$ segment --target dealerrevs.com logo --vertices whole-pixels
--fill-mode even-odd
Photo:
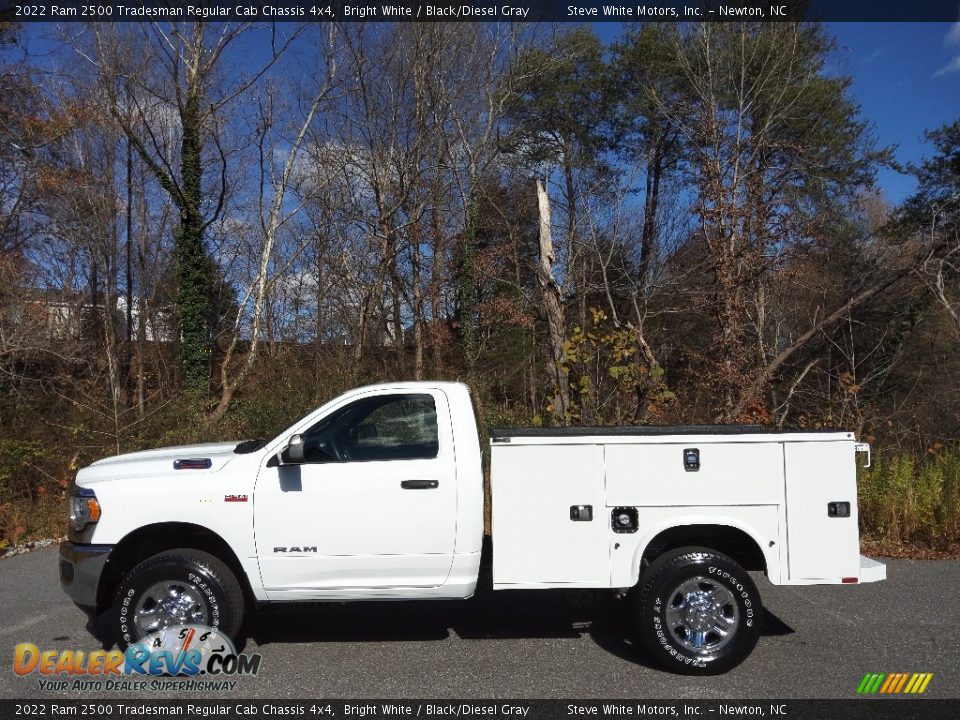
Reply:
[[[259,672],[262,656],[258,654],[237,653],[231,640],[213,628],[200,625],[173,625],[154,633],[121,651],[43,650],[33,643],[20,643],[14,647],[13,671],[20,676],[39,675],[40,690],[64,691],[127,691],[164,690],[229,691],[235,689],[237,676],[255,676]]]

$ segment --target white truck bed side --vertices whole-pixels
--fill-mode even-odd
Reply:
[[[551,434],[544,430],[525,435],[520,430],[493,436],[491,466],[495,589],[561,587],[629,587],[636,584],[644,550],[660,532],[680,526],[713,525],[735,528],[751,538],[763,556],[768,578],[775,584],[841,583],[861,580],[856,504],[855,438],[848,432],[776,433],[717,429],[705,434],[666,434],[658,428],[647,434],[629,434],[622,429],[591,435],[588,430]],[[613,531],[611,515],[618,508],[632,508],[637,514],[636,532],[622,533]],[[683,452],[692,448],[698,450],[699,464],[695,471],[684,467]],[[849,516],[828,516],[828,504],[849,502]],[[572,520],[572,507],[591,506],[592,520]],[[869,582],[871,571],[865,570],[862,579]]]

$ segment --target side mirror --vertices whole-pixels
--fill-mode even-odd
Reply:
[[[281,464],[301,464],[305,462],[304,445],[303,435],[299,434],[295,434],[290,439],[287,447],[281,454]]]

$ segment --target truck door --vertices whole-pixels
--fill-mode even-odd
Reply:
[[[277,464],[276,455],[264,459],[254,491],[255,536],[262,582],[268,594],[277,597],[328,595],[339,589],[430,587],[442,585],[449,574],[454,550],[457,497],[456,470],[450,414],[446,397],[440,389],[413,393],[373,391],[347,401],[301,431],[306,462],[298,465]]]

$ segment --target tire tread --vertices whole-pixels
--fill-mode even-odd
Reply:
[[[206,552],[192,548],[176,548],[161,552],[145,559],[136,565],[119,583],[112,605],[112,611],[115,617],[118,639],[122,642],[122,636],[119,630],[119,606],[124,594],[145,574],[164,566],[173,565],[181,568],[194,566],[198,566],[214,578],[220,587],[221,624],[219,629],[229,637],[235,638],[242,624],[245,608],[244,596],[240,585],[233,571],[220,559]]]
[[[759,593],[748,572],[727,555],[707,547],[695,546],[686,546],[665,552],[653,560],[640,578],[635,608],[642,641],[658,664],[673,672],[692,675],[710,675],[723,673],[735,667],[753,651],[763,622],[763,606]],[[749,581],[753,592],[751,596],[755,611],[755,624],[750,630],[746,642],[735,654],[728,657],[722,656],[710,661],[704,668],[677,662],[669,662],[664,658],[662,650],[648,635],[645,624],[650,595],[664,578],[696,561],[701,561],[713,557],[717,562],[728,566],[740,577]]]

